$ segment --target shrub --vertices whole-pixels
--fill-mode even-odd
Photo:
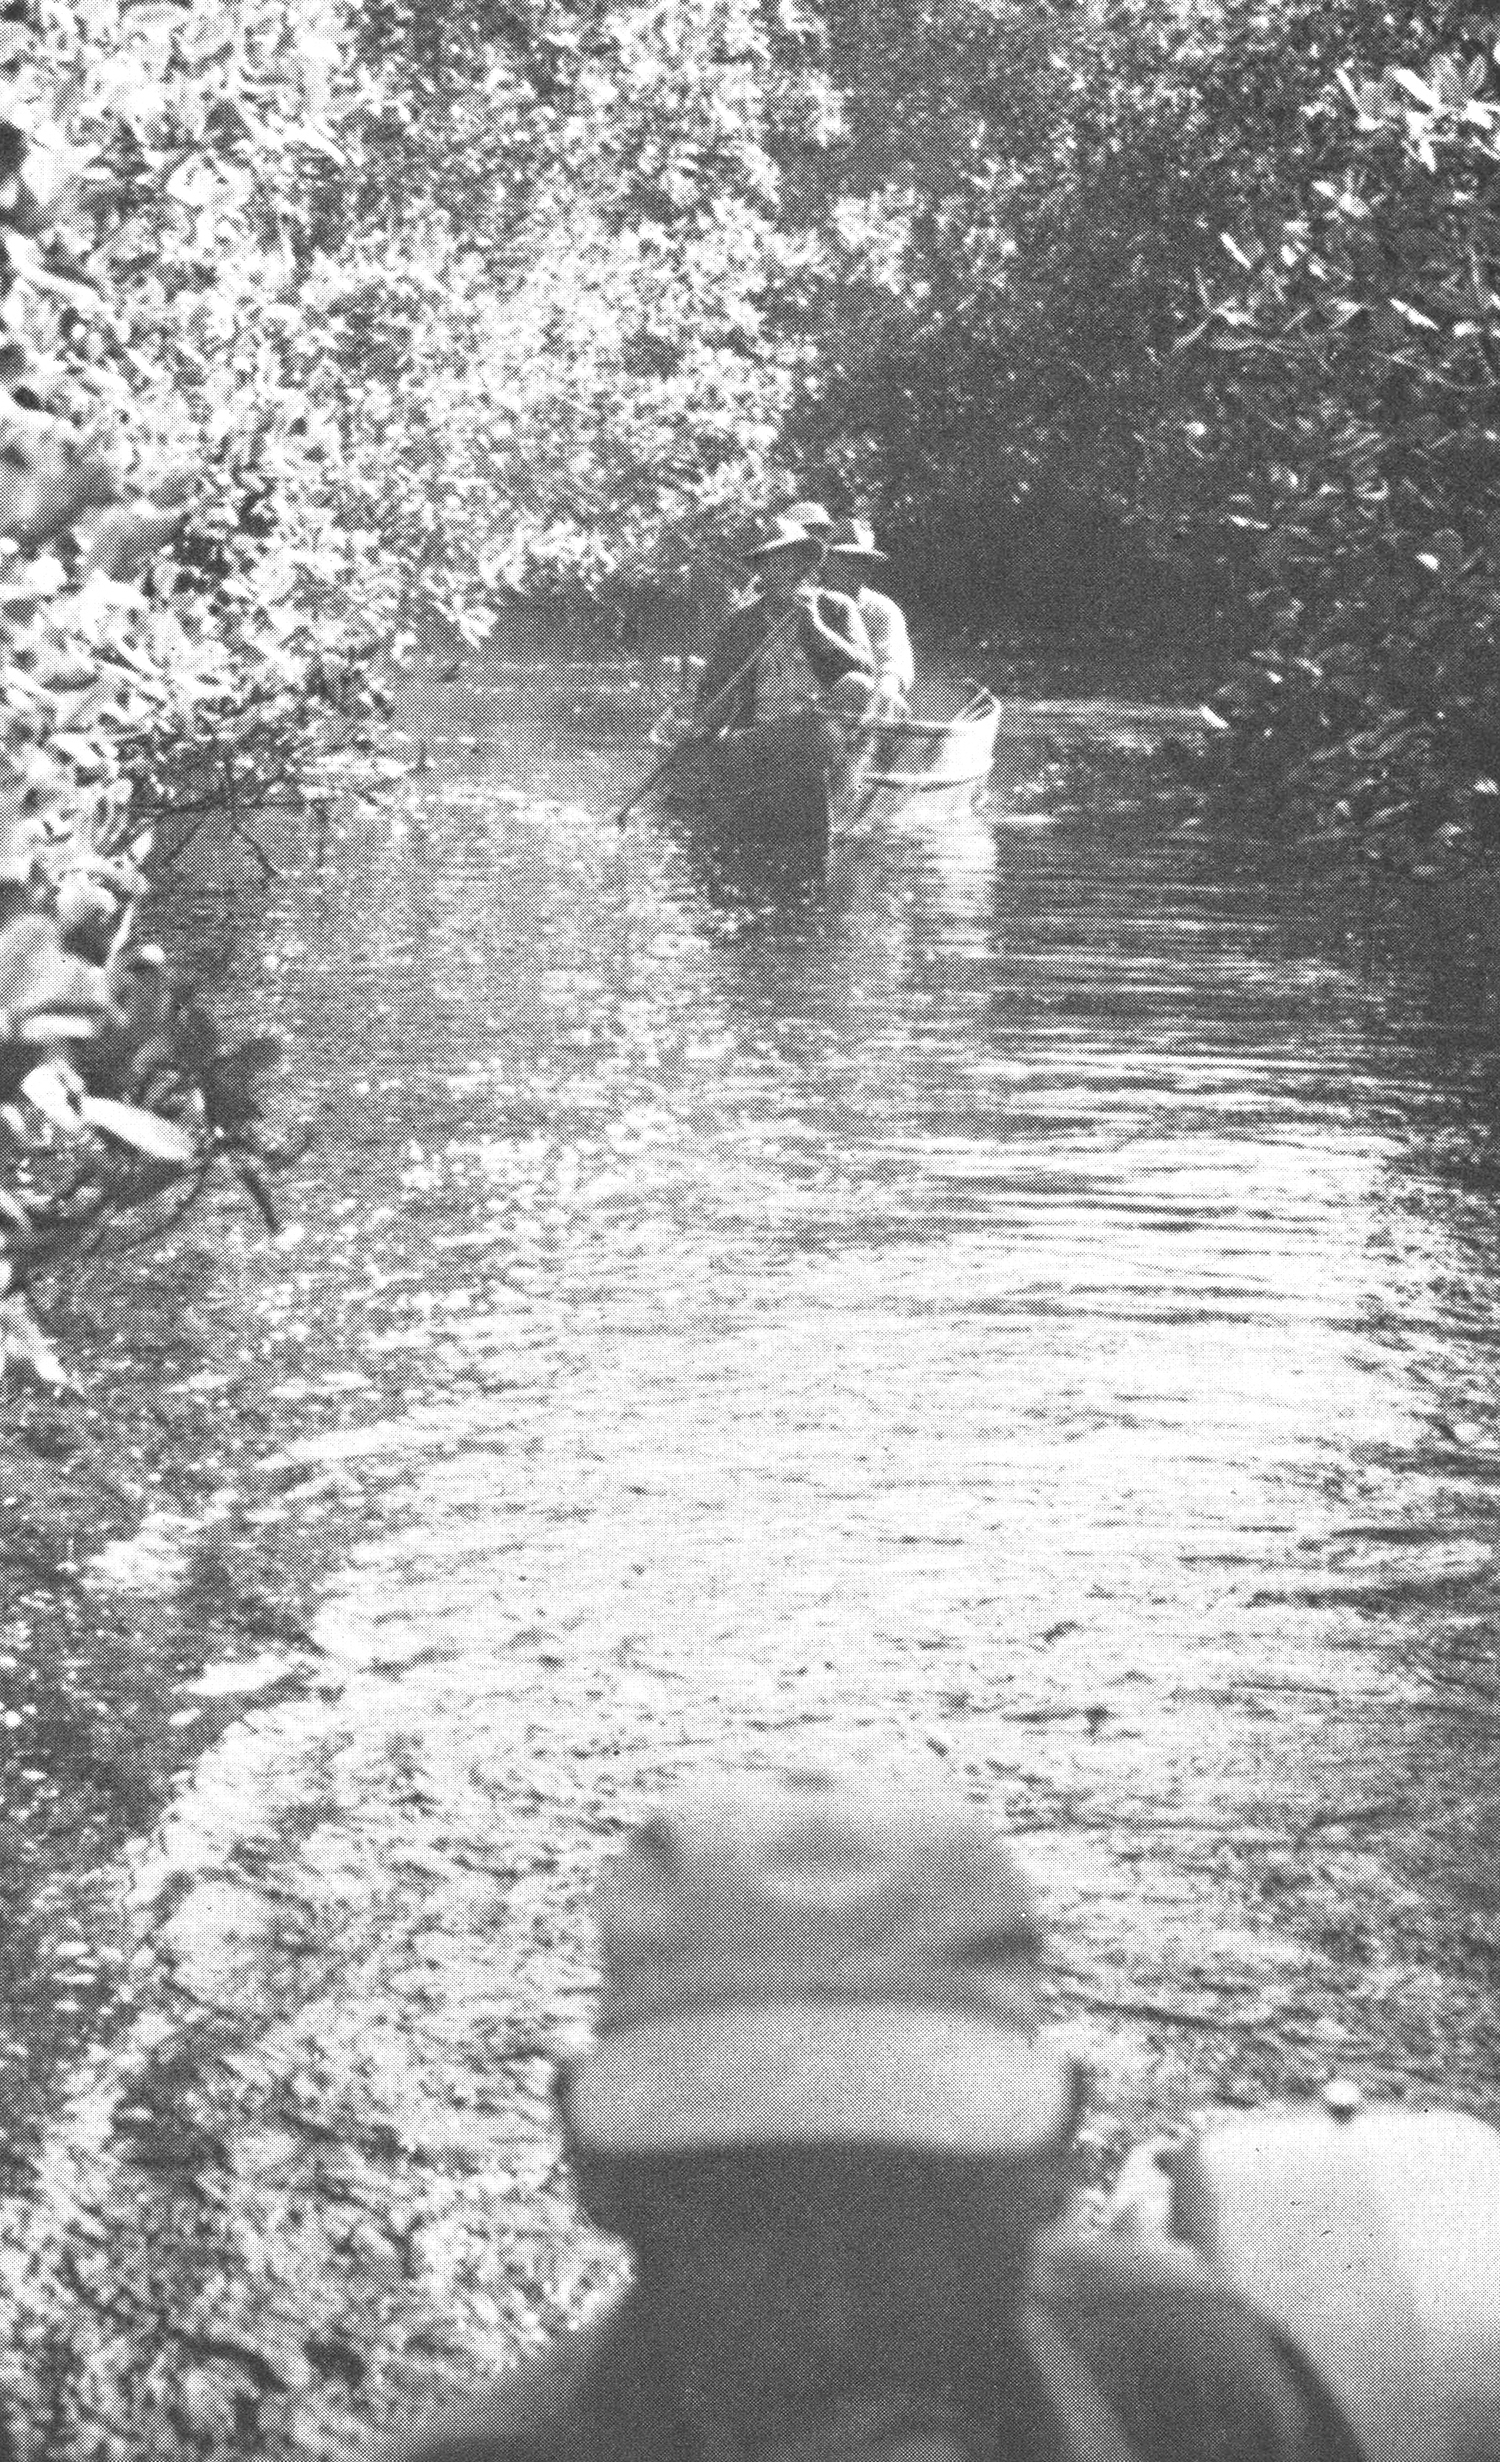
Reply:
[[[1162,519],[1189,548],[1209,546],[1245,591],[1252,645],[1220,702],[1239,739],[1259,748],[1324,835],[1386,860],[1427,864],[1442,850],[1489,851],[1500,838],[1500,729],[1493,687],[1500,647],[1500,119],[1490,63],[1478,48],[1437,53],[1420,68],[1345,69],[1325,102],[1319,166],[1267,216],[1226,236],[1220,277],[1204,286],[1202,316],[1187,348],[1199,391],[1194,417],[1167,440],[1170,487]]]
[[[193,1191],[216,1152],[232,1152],[257,1203],[269,1206],[253,1157],[255,1112],[250,1058],[223,1052],[210,1018],[138,935],[137,916],[159,851],[155,825],[187,766],[220,799],[308,789],[305,737],[313,703],[347,696],[357,547],[316,519],[335,426],[300,380],[316,356],[298,298],[307,157],[327,152],[328,25],[301,7],[159,5],[150,0],[66,0],[40,27],[0,26],[0,535],[0,1347],[45,1372],[54,1364],[19,1301],[26,1284],[123,1211]],[[256,497],[273,518],[245,520]]]

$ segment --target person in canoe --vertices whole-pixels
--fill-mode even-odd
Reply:
[[[885,565],[887,558],[876,546],[870,523],[856,518],[832,525],[826,540],[823,578],[830,587],[854,600],[874,652],[875,688],[870,715],[883,721],[905,716],[915,678],[914,655],[904,615],[895,601],[872,586],[872,569]]]
[[[696,688],[696,715],[701,728],[714,733],[747,727],[759,721],[821,710],[847,720],[863,716],[874,680],[875,658],[863,620],[849,596],[817,586],[824,547],[802,524],[782,515],[746,552],[758,583],[757,595],[730,615],[710,648]]]

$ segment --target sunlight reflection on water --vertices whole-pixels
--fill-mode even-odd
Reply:
[[[291,883],[281,991],[300,1019],[296,1066],[324,1082],[331,1121],[316,1168],[391,1205],[379,1225],[306,1202],[312,1238],[298,1270],[349,1361],[402,1363],[409,1398],[450,1403],[454,1445],[492,1458],[533,1601],[607,1640],[701,1617],[721,1636],[767,1626],[825,1653],[853,1692],[867,1682],[866,1647],[985,1637],[1033,1704],[1194,1657],[1308,1668],[1367,1640],[1420,1664],[1443,1612],[1472,1616],[1495,1596],[1489,1485],[1433,1428],[1488,1412],[1500,1318],[1494,1224],[1435,1159],[1471,1097],[1434,1068],[1418,984],[1365,984],[1292,875],[1249,860],[1214,817],[1145,799],[1130,760],[1063,781],[1011,712],[1002,797],[957,820],[883,824],[811,878],[714,874],[684,830],[649,816],[603,825],[649,757],[626,724],[588,725],[588,675],[509,668],[436,716],[433,769],[411,787],[402,829],[379,817],[352,832],[323,877]],[[1066,1655],[1035,1646],[1066,1625]]]

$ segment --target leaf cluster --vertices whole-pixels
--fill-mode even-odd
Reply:
[[[1500,739],[1493,688],[1500,629],[1500,111],[1491,28],[1483,41],[1436,50],[1418,65],[1344,66],[1328,101],[1319,162],[1255,224],[1225,233],[1217,273],[1200,282],[1201,314],[1181,344],[1195,396],[1194,416],[1162,439],[1167,485],[1156,517],[1190,553],[1211,553],[1246,607],[1248,650],[1219,703],[1240,744],[1263,755],[1320,836],[1381,861],[1419,867],[1494,850],[1500,838]]]
[[[130,1214],[192,1199],[217,1155],[229,1155],[259,1210],[269,1213],[245,1057],[224,1054],[209,1016],[142,937],[139,916],[161,858],[163,814],[182,816],[182,772],[212,764],[220,797],[306,789],[310,716],[334,702],[347,730],[353,656],[362,645],[340,588],[356,559],[319,521],[312,467],[327,505],[328,422],[300,396],[295,369],[311,348],[286,305],[309,241],[307,164],[338,150],[328,122],[331,37],[315,13],[175,5],[175,0],[64,0],[43,25],[0,26],[0,1282],[6,1302],[0,1353],[41,1370],[47,1351],[21,1308],[25,1287]]]

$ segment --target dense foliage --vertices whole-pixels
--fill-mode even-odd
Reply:
[[[382,0],[359,16],[363,162],[327,263],[325,304],[351,392],[350,456],[373,528],[396,541],[412,596],[480,633],[505,595],[638,593],[648,583],[704,600],[724,586],[724,540],[773,494],[809,483],[875,512],[901,550],[907,581],[1076,622],[1101,612],[1111,569],[1129,585],[1112,608],[1184,604],[1216,620],[1238,771],[1264,777],[1324,835],[1409,862],[1488,839],[1496,756],[1485,702],[1492,645],[1496,27],[1487,17],[1365,0],[937,0],[916,11],[887,0],[713,0],[469,5],[437,17],[417,0]]]
[[[1477,45],[1372,73],[1346,70],[1324,116],[1320,164],[1272,214],[1230,236],[1225,271],[1206,293],[1193,355],[1204,363],[1189,485],[1180,484],[1168,511],[1187,544],[1213,548],[1229,572],[1244,564],[1251,648],[1219,704],[1237,731],[1290,778],[1298,804],[1325,834],[1402,863],[1430,863],[1441,850],[1487,851],[1500,841],[1500,726],[1494,686],[1500,642],[1500,107],[1487,51]]]
[[[0,1352],[50,1377],[59,1371],[24,1304],[27,1284],[126,1214],[191,1197],[217,1153],[231,1154],[262,1211],[270,1206],[256,1162],[254,1074],[265,1048],[226,1052],[210,1014],[138,928],[168,810],[190,831],[195,811],[329,789],[309,726],[316,704],[351,705],[349,615],[360,541],[318,519],[327,426],[301,378],[312,344],[294,296],[310,195],[304,166],[335,146],[324,120],[329,30],[302,8],[138,6],[77,0],[35,27],[10,15],[0,29],[0,291],[0,1298]]]
[[[1093,543],[1089,522],[1112,518],[1217,626],[1229,683],[1215,701],[1241,778],[1250,777],[1328,842],[1409,865],[1487,847],[1495,834],[1500,733],[1490,712],[1500,569],[1494,561],[1500,100],[1492,19],[1362,0],[1117,0],[1093,10],[979,8],[951,0],[931,50],[891,10],[876,45],[902,145],[869,143],[880,179],[866,199],[900,266],[882,314],[845,318],[840,355],[802,417],[937,569],[991,591],[1023,576],[1055,598],[1060,553]],[[1083,559],[1084,597],[1102,567]]]
[[[697,592],[701,558],[774,485],[782,425],[816,363],[821,201],[798,194],[799,166],[819,156],[835,106],[816,26],[791,0],[615,0],[599,9],[546,0],[523,12],[476,5],[441,14],[393,0],[360,16],[364,167],[320,300],[352,399],[351,468],[382,533],[398,537],[413,610],[436,607],[473,635],[506,598]]]

